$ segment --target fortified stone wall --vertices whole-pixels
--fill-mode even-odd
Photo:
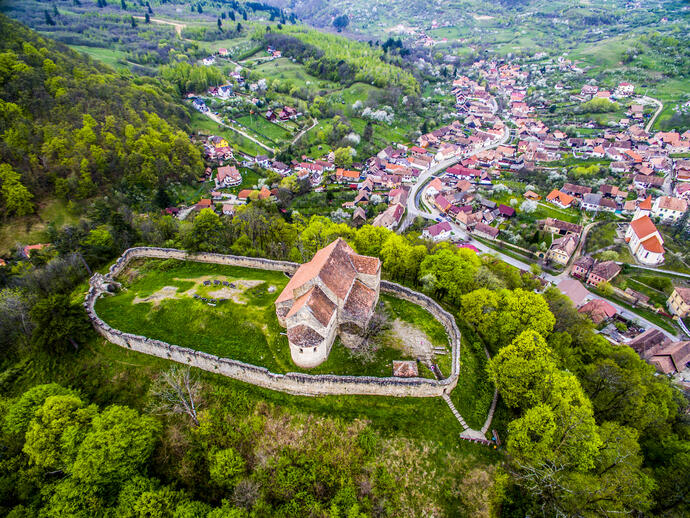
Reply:
[[[459,371],[460,332],[453,317],[429,297],[389,281],[381,281],[381,291],[420,305],[432,314],[446,329],[452,350],[452,372],[448,378],[441,380],[421,378],[373,377],[361,376],[315,375],[298,373],[276,374],[265,368],[171,344],[161,341],[120,331],[111,327],[98,316],[94,308],[97,299],[106,292],[106,288],[126,267],[131,260],[138,258],[178,259],[280,271],[293,274],[300,265],[294,263],[247,257],[205,253],[195,254],[179,250],[146,247],[128,249],[113,265],[107,275],[95,274],[90,281],[90,288],[85,299],[84,306],[97,332],[111,342],[128,349],[170,360],[220,374],[265,388],[297,395],[311,396],[326,395],[372,395],[406,397],[435,397],[451,391],[457,383]]]

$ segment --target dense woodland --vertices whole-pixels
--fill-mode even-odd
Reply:
[[[41,199],[56,196],[71,201],[81,216],[78,223],[48,229],[53,248],[36,252],[28,259],[15,255],[0,273],[0,513],[17,518],[33,516],[204,517],[324,516],[353,518],[421,515],[433,502],[414,488],[437,485],[448,516],[638,515],[680,517],[688,514],[690,430],[684,397],[631,350],[612,347],[556,289],[538,293],[539,280],[496,259],[444,244],[434,246],[412,233],[405,236],[367,225],[359,229],[318,216],[307,219],[264,202],[251,202],[230,219],[205,209],[184,222],[159,213],[167,204],[167,186],[193,178],[203,167],[199,153],[183,131],[189,114],[173,100],[193,77],[191,68],[169,69],[170,91],[149,80],[116,74],[4,18],[0,18],[0,161],[0,192],[4,219],[30,212]],[[329,400],[334,415],[310,401],[302,406],[263,402],[251,389],[208,374],[199,379],[158,360],[139,378],[136,374],[148,358],[103,356],[109,347],[92,330],[80,305],[90,273],[108,264],[129,246],[150,245],[304,261],[337,237],[344,237],[359,253],[381,257],[384,276],[432,295],[455,314],[470,347],[492,352],[487,374],[498,387],[508,422],[505,449],[495,455],[451,446],[441,454],[446,465],[456,466],[465,454],[476,470],[460,468],[407,481],[397,478],[400,458],[424,459],[432,447],[403,427],[373,427],[361,409],[342,412],[345,402]],[[184,411],[165,396],[177,382],[200,404],[195,412]],[[476,500],[460,484],[476,476],[485,492]]]
[[[32,213],[34,200],[53,195],[74,202],[116,190],[133,202],[145,202],[158,187],[172,182],[192,179],[202,168],[201,155],[181,129],[188,121],[188,112],[173,100],[172,94],[161,89],[156,82],[145,78],[131,79],[119,75],[82,57],[61,45],[41,37],[16,23],[0,17],[0,66],[0,130],[4,136],[0,144],[0,158],[3,163],[3,193],[2,210],[5,215]]]

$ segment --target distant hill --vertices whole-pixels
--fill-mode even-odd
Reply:
[[[189,121],[189,112],[174,100],[173,92],[164,91],[156,81],[118,73],[75,52],[63,45],[43,37],[17,22],[0,15],[0,159],[5,174],[0,175],[3,197],[0,201],[0,213],[7,215],[23,211],[9,196],[20,196],[20,202],[29,204],[28,198],[38,199],[55,196],[74,201],[117,190],[132,198],[143,198],[168,181],[194,178],[202,167],[200,152],[191,145],[185,132],[181,131]],[[31,193],[27,197],[23,187]]]

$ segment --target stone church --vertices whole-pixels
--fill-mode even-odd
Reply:
[[[310,262],[302,264],[288,283],[275,302],[279,323],[286,328],[292,357],[295,364],[306,369],[317,366],[327,359],[336,336],[340,337],[345,346],[355,348],[362,343],[364,333],[373,314],[379,295],[381,264],[380,259],[357,254],[343,239],[339,238],[318,252]]]

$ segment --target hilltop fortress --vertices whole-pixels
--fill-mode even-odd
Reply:
[[[276,313],[280,324],[286,328],[292,359],[296,365],[305,368],[316,367],[327,359],[336,336],[340,337],[344,345],[351,348],[361,345],[379,297],[381,266],[380,259],[357,254],[344,240],[340,238],[318,251],[310,262],[301,265],[276,300]]]

